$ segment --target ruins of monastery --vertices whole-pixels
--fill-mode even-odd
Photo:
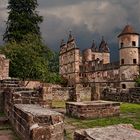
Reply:
[[[107,43],[103,38],[98,48],[94,41],[90,49],[86,49],[81,53],[79,48],[76,45],[74,37],[70,33],[67,44],[62,41],[60,48],[60,73],[68,82],[67,86],[44,83],[40,81],[22,81],[17,78],[13,78],[9,77],[9,70],[10,60],[3,55],[0,55],[0,112],[4,112],[18,136],[22,139],[29,140],[65,140],[66,126],[64,120],[64,116],[77,118],[82,119],[91,119],[111,117],[118,117],[120,114],[120,102],[140,103],[140,88],[135,86],[135,78],[139,76],[140,53],[139,44],[139,34],[128,24],[118,36],[119,45],[118,46],[120,57],[118,63],[110,63],[110,51]],[[118,125],[98,128],[93,128],[78,130],[74,130],[73,140],[95,140],[99,138],[101,140],[125,140],[123,139],[132,140],[140,140],[140,131],[136,130],[131,124],[120,124]],[[52,108],[52,101],[62,101],[67,103],[63,113]]]
[[[124,29],[122,31],[118,36],[119,61],[120,62],[110,63],[110,52],[109,47],[106,41],[103,38],[98,48],[93,40],[93,43],[91,47],[86,49],[81,52],[79,48],[77,47],[75,39],[72,35],[70,32],[70,34],[67,42],[62,41],[61,43],[60,50],[60,56],[59,60],[60,64],[60,73],[63,77],[67,79],[68,81],[69,86],[76,86],[74,85],[79,84],[85,87],[90,86],[95,87],[99,86],[101,88],[105,88],[109,87],[121,89],[126,89],[135,87],[135,80],[139,74],[140,68],[139,66],[140,62],[140,58],[139,37],[139,33],[136,32],[132,26],[128,25],[126,25]]]

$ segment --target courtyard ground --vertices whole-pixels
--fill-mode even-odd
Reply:
[[[83,120],[70,118],[66,116],[65,117],[65,140],[72,140],[73,136],[73,132],[76,130],[84,128],[89,128],[105,126],[118,124],[122,123],[127,124],[133,124],[133,125],[136,129],[140,130],[140,104],[139,104],[121,103],[121,113],[120,117],[115,117],[100,119],[95,119]],[[15,133],[10,125],[10,124],[7,123],[3,125],[0,125],[0,140],[20,140],[16,135]],[[65,114],[65,102],[54,101],[53,104],[54,111],[55,110]],[[0,113],[0,117],[4,117],[4,114],[2,113]]]

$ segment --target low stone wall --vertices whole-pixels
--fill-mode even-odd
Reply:
[[[33,81],[29,80],[31,81],[25,81],[21,83],[28,88],[32,89],[42,86],[42,83],[39,81]]]
[[[27,87],[25,88],[35,89],[40,88],[42,87],[48,89],[46,90],[47,94],[51,95],[52,100],[62,101],[73,100],[74,100],[73,98],[74,94],[72,93],[77,92],[75,93],[79,96],[78,98],[82,101],[90,101],[91,99],[91,87],[84,87],[80,85],[76,86],[76,88],[70,87],[62,87],[62,86],[57,84],[43,83],[39,81],[25,81],[21,84]]]
[[[15,104],[11,112],[11,116],[9,118],[12,123],[12,124],[18,133],[21,138],[27,140],[63,140],[64,137],[63,132],[64,128],[63,126],[64,118],[62,114],[55,112],[39,106],[40,105],[31,105]]]
[[[58,88],[52,88],[52,100],[62,101],[61,100],[67,101],[69,99],[70,89],[71,88],[65,87],[60,87]]]
[[[140,103],[140,88],[132,88],[128,90],[116,91],[118,90],[110,90],[106,89],[102,92],[101,97],[102,100],[115,101],[123,102],[136,103]]]
[[[72,117],[84,119],[93,118],[99,118],[115,116],[119,116],[120,112],[120,103],[115,102],[103,101],[86,101],[84,102],[67,102],[66,105],[66,113],[67,115]]]

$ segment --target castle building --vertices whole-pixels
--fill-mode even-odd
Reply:
[[[139,40],[139,34],[135,31],[133,27],[129,25],[126,25],[122,32],[118,35],[119,47],[119,62],[110,63],[110,51],[107,43],[104,39],[103,36],[99,47],[97,47],[94,41],[91,47],[86,49],[81,52],[79,48],[77,47],[76,42],[74,38],[70,32],[68,39],[69,40],[65,43],[63,39],[60,46],[59,65],[60,63],[60,75],[64,77],[64,78],[68,80],[68,84],[69,86],[73,86],[77,84],[81,84],[83,86],[94,86],[98,85],[101,87],[106,88],[104,87],[120,88],[124,89],[131,88],[135,86],[135,79],[139,74],[140,66],[139,68],[140,60],[139,62],[140,57]]]

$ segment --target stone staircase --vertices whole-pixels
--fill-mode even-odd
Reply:
[[[4,105],[6,112],[11,112],[8,110],[13,108],[12,107],[16,104],[36,104],[43,105],[47,107],[46,102],[47,101],[44,101],[42,93],[36,90],[31,89],[26,87],[22,84],[22,81],[16,78],[11,78],[13,79],[8,79],[2,80],[0,85],[2,92],[3,90],[4,98],[5,98],[4,101]],[[49,108],[49,105],[48,106]]]
[[[43,140],[45,139],[50,140],[54,140],[58,139],[59,140],[63,140],[64,134],[63,135],[64,129],[64,124],[63,126],[64,120],[64,116],[61,114],[57,112],[50,110],[50,103],[48,99],[47,101],[48,94],[45,90],[46,89],[42,88],[43,90],[35,90],[25,87],[19,79],[4,79],[6,80],[2,80],[0,86],[3,91],[4,99],[4,111],[8,119],[16,131],[22,139],[31,140]],[[0,139],[2,139],[1,136]]]

